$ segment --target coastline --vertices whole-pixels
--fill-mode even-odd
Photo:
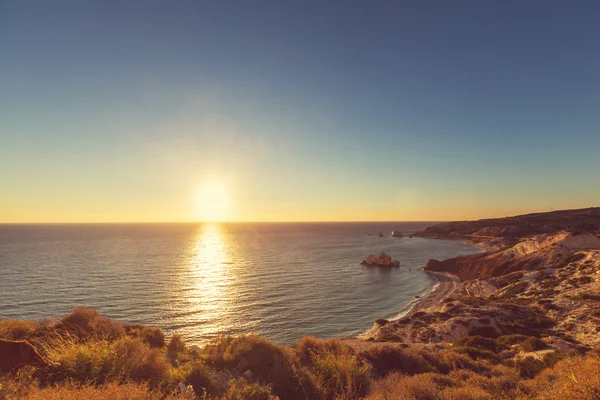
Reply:
[[[462,283],[457,276],[449,272],[431,271],[425,270],[420,268],[436,281],[430,290],[425,293],[422,297],[410,303],[407,310],[400,313],[396,316],[389,320],[394,321],[400,320],[405,317],[438,305],[444,300],[450,297],[462,289]],[[478,248],[483,252],[495,251],[498,248],[488,246],[481,242],[475,242],[464,237],[463,239],[456,239],[468,245]],[[373,328],[369,328],[364,332],[353,338],[360,339]],[[450,239],[438,237],[434,239]]]

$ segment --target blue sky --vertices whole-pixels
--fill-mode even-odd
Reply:
[[[596,2],[523,1],[307,2],[270,1],[204,2],[0,2],[0,185],[0,221],[187,221],[197,216],[194,194],[206,179],[226,183],[233,206],[229,220],[450,220],[599,205],[600,196],[600,51],[600,5]]]

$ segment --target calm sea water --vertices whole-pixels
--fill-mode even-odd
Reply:
[[[76,306],[94,306],[107,316],[129,323],[142,323],[160,327],[167,332],[176,331],[189,340],[201,344],[218,335],[255,332],[279,343],[292,343],[305,334],[323,338],[355,335],[369,328],[376,318],[391,318],[406,311],[417,295],[422,295],[433,287],[433,280],[419,268],[430,258],[442,259],[481,251],[458,241],[389,237],[392,229],[408,233],[423,229],[428,223],[313,223],[308,224],[126,224],[104,225],[0,225],[0,319],[44,319],[60,317]],[[360,262],[369,254],[385,251],[404,264],[400,269],[383,269],[361,266]],[[376,236],[382,230],[385,237]]]

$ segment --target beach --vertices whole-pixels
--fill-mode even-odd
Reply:
[[[456,275],[444,272],[437,272],[427,271],[431,276],[438,280],[438,282],[431,291],[422,298],[413,306],[408,315],[424,310],[437,305],[443,300],[460,291],[462,287],[462,283]]]

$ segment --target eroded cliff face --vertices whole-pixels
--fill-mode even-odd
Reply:
[[[574,249],[566,262],[549,265],[543,263],[535,269],[518,271],[496,277],[469,280],[463,283],[461,288],[432,306],[413,312],[399,320],[376,324],[364,337],[374,341],[396,341],[408,343],[436,343],[446,345],[468,335],[479,335],[492,337],[517,334],[542,338],[547,345],[556,350],[569,350],[600,346],[600,249]],[[558,245],[550,245],[548,252],[565,251]],[[452,264],[441,262],[444,266]]]
[[[555,234],[544,234],[528,238],[511,247],[501,250],[466,256],[461,256],[441,261],[430,259],[424,269],[432,271],[450,272],[458,276],[462,281],[477,279],[483,279],[502,276],[519,271],[541,268],[551,268],[555,266],[563,266],[569,263],[579,250],[600,250],[600,238],[591,233],[576,234],[568,232],[560,232]]]

